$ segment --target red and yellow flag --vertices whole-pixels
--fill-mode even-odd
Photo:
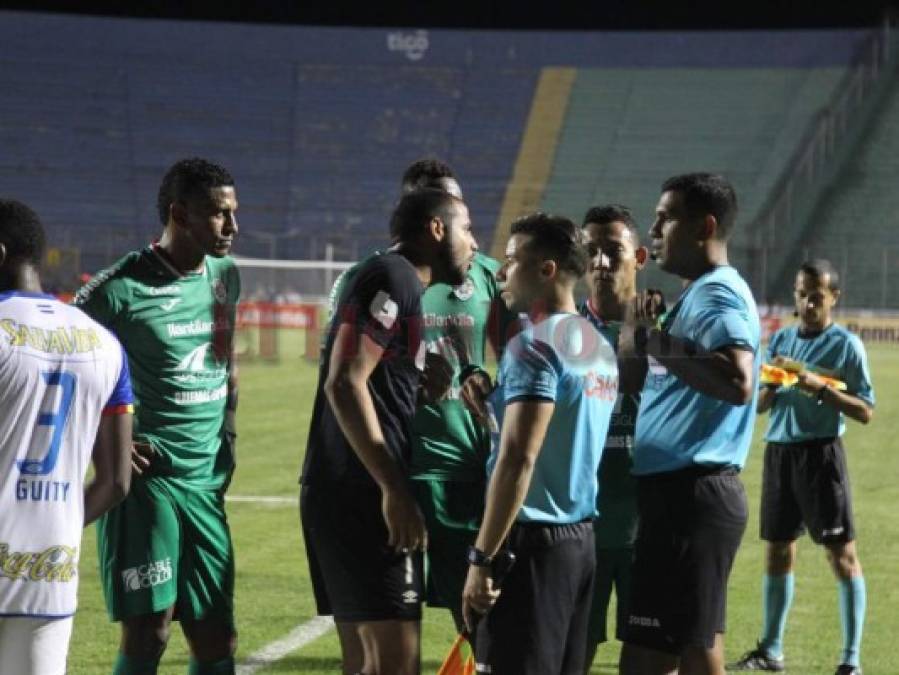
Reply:
[[[437,675],[475,675],[475,665],[474,656],[470,644],[464,635],[459,634],[456,638],[443,663],[437,673]]]
[[[791,364],[786,364],[782,367],[776,365],[766,364],[761,365],[760,380],[762,384],[774,384],[787,388],[796,384],[799,380],[798,373],[804,372],[804,369],[797,370],[795,367],[790,367]],[[816,375],[828,385],[835,389],[843,391],[847,388],[846,384],[839,380],[825,376],[816,373]]]

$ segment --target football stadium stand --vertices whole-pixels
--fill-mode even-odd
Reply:
[[[386,241],[386,223],[404,166],[421,156],[436,155],[453,165],[466,193],[483,249],[502,242],[508,219],[537,206],[579,219],[593,201],[629,203],[647,229],[661,180],[674,173],[702,169],[727,173],[740,192],[742,224],[756,216],[810,123],[825,104],[867,31],[648,32],[564,33],[319,28],[124,19],[2,12],[0,39],[5,48],[0,59],[0,183],[3,192],[32,204],[48,225],[52,242],[88,273],[151,239],[159,229],[154,199],[163,170],[178,158],[200,154],[228,166],[237,179],[242,230],[236,252],[249,257],[311,259],[326,257],[349,261]]]

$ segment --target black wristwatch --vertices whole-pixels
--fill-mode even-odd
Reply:
[[[491,566],[493,562],[493,558],[486,555],[487,554],[472,545],[467,548],[467,560],[470,565],[481,567],[487,567]]]

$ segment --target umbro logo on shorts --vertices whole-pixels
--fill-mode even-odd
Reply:
[[[172,579],[173,576],[170,557],[166,559],[152,562],[141,566],[129,568],[122,571],[122,578],[126,593],[127,592],[137,591],[164,583]]]
[[[492,673],[492,665],[486,664],[476,663],[475,668],[475,673]]]
[[[633,625],[651,628],[661,628],[661,625],[658,619],[653,617],[644,617],[631,615],[629,618],[629,625]]]
[[[402,594],[403,602],[407,604],[413,604],[418,602],[419,598],[418,593],[413,590],[407,590]]]

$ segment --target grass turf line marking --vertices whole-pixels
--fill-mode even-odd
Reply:
[[[288,505],[295,506],[298,502],[298,497],[272,496],[256,496],[234,495],[226,495],[226,502],[245,503],[251,503],[277,505]]]
[[[279,661],[292,652],[301,648],[327,633],[335,626],[332,617],[315,617],[310,620],[297,626],[282,638],[270,643],[248,657],[236,668],[236,675],[252,675],[261,669]]]

